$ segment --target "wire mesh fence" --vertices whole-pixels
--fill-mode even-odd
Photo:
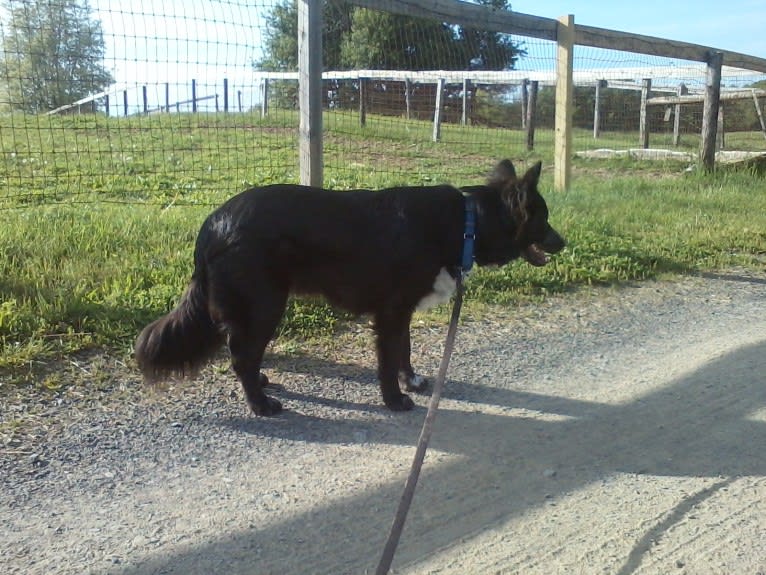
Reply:
[[[578,151],[598,148],[658,148],[696,153],[699,148],[706,77],[706,64],[699,62],[578,46],[575,53],[575,66],[581,80],[575,91],[575,108],[574,112],[575,146]],[[720,148],[748,151],[765,150],[766,136],[759,118],[766,94],[763,74],[724,66],[722,72],[722,102],[718,128]],[[685,104],[662,103],[663,98],[683,95],[690,99]],[[645,134],[641,134],[642,99],[645,100]],[[726,133],[731,136],[727,146]]]
[[[3,48],[0,75],[0,201],[6,206],[68,201],[104,201],[168,203],[217,203],[214,192],[232,193],[252,183],[295,179],[297,122],[294,110],[274,108],[265,120],[258,109],[258,88],[252,75],[254,63],[261,57],[267,15],[275,8],[276,2],[219,1],[123,2],[116,0],[93,0],[89,8],[63,21],[56,15],[88,4],[78,0],[9,1],[3,19]],[[102,42],[72,47],[59,40],[63,32],[76,38],[95,24]],[[46,93],[39,103],[29,104],[36,92]],[[84,76],[74,87],[71,76]],[[95,61],[87,58],[92,52],[99,56]],[[56,59],[55,67],[45,64]],[[84,73],[77,69],[90,66]]]
[[[293,0],[175,0],[164,2],[105,0],[7,0],[2,15],[2,55],[0,66],[0,203],[4,207],[64,201],[109,201],[169,204],[212,203],[249,185],[298,180],[297,11]],[[556,43],[355,7],[338,0],[324,2],[324,157],[326,185],[339,188],[436,181],[475,181],[499,157],[553,161]],[[647,146],[640,122],[644,113],[649,146],[694,150],[699,147],[702,101],[674,104],[652,103],[657,97],[700,93],[705,83],[705,64],[579,46],[575,52],[574,146],[578,150]],[[729,149],[766,150],[763,123],[766,75],[724,68],[724,92],[739,92],[739,98],[724,99],[721,145]]]

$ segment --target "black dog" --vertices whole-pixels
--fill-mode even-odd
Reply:
[[[427,382],[415,374],[410,361],[410,320],[416,308],[447,301],[455,288],[455,279],[461,271],[467,209],[476,226],[473,258],[479,265],[504,264],[521,256],[534,266],[546,265],[548,254],[562,250],[566,242],[548,223],[548,207],[537,189],[542,164],[537,163],[519,180],[511,162],[506,159],[497,165],[487,184],[457,189],[448,185],[340,192],[295,185],[276,185],[251,189],[231,198],[206,219],[197,238],[194,257],[195,268],[189,287],[176,308],[144,329],[135,345],[135,357],[147,380],[193,374],[227,340],[234,370],[240,379],[250,408],[258,415],[278,414],[282,405],[262,391],[268,380],[260,371],[264,351],[282,317],[289,293],[322,294],[332,303],[356,313],[371,313],[377,335],[378,373],[383,400],[391,410],[410,410],[414,402],[399,388],[421,391]]]

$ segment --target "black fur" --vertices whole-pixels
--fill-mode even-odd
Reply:
[[[534,265],[545,265],[545,253],[556,253],[564,247],[564,240],[548,223],[548,209],[537,189],[541,166],[539,162],[518,180],[512,163],[506,159],[497,165],[487,184],[459,189],[447,185],[427,187],[400,187],[377,191],[364,190],[337,192],[296,185],[277,185],[250,189],[230,199],[208,217],[201,228],[195,247],[195,268],[189,288],[174,311],[144,328],[135,345],[135,358],[148,381],[192,374],[227,340],[234,370],[241,381],[248,403],[255,414],[268,415],[281,411],[281,404],[262,391],[268,381],[260,371],[264,350],[279,324],[289,293],[321,293],[332,303],[356,313],[372,313],[377,335],[378,373],[383,400],[393,410],[410,410],[414,402],[400,390],[400,380],[408,390],[425,388],[411,366],[409,324],[417,304],[435,288],[434,281],[443,269],[454,279],[459,272],[463,242],[465,193],[475,197],[477,208],[475,259],[479,265],[504,264],[521,256]]]

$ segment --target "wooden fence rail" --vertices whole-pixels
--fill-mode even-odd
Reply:
[[[699,157],[705,169],[713,169],[715,142],[718,122],[709,119],[719,117],[721,65],[725,65],[766,74],[766,59],[699,45],[575,24],[574,16],[570,15],[557,20],[497,9],[456,0],[351,0],[351,4],[371,9],[435,20],[489,31],[555,41],[558,46],[556,77],[556,116],[555,185],[557,189],[568,189],[571,179],[572,99],[575,86],[572,53],[573,46],[578,45],[704,62],[708,67],[705,101],[705,116],[708,120],[703,123],[702,146]],[[321,30],[321,3],[317,0],[298,0],[299,10],[299,91],[301,103],[307,103],[312,96],[321,100],[322,62],[315,55],[321,52],[321,39],[310,33],[312,25]],[[301,179],[302,183],[321,182],[321,163],[303,150],[321,150],[322,114],[301,111]],[[526,72],[524,80],[542,80]],[[441,75],[435,82],[446,82],[446,75]],[[460,81],[474,79],[464,73]],[[648,105],[650,97],[648,89],[644,101]]]
[[[557,189],[568,189],[571,178],[574,86],[592,86],[596,92],[593,135],[599,138],[600,92],[604,87],[642,90],[640,143],[647,148],[649,130],[646,107],[660,105],[675,106],[674,141],[678,143],[680,109],[683,104],[703,101],[705,114],[699,159],[705,169],[713,169],[715,141],[719,130],[720,102],[736,98],[753,98],[764,135],[766,137],[766,122],[758,100],[766,92],[750,90],[721,91],[720,78],[733,72],[766,74],[766,59],[705,46],[581,25],[570,15],[557,20],[503,10],[457,0],[350,0],[351,4],[366,8],[439,21],[499,33],[509,34],[557,42],[557,59],[555,71],[396,71],[364,70],[332,72],[322,70],[322,2],[318,0],[297,0],[299,19],[298,36],[299,72],[253,72],[253,82],[261,82],[261,114],[268,114],[270,80],[294,80],[298,82],[299,114],[300,179],[302,183],[322,184],[322,80],[354,79],[360,87],[360,122],[364,123],[368,109],[364,89],[370,80],[393,80],[405,82],[408,118],[410,113],[410,88],[413,83],[431,83],[439,87],[436,95],[442,95],[447,84],[463,84],[462,123],[467,123],[468,95],[471,88],[483,84],[520,85],[522,93],[522,125],[526,131],[528,148],[534,145],[534,119],[535,97],[540,86],[556,86],[555,129],[555,185]],[[707,77],[704,93],[689,93],[680,84],[690,73],[684,66],[670,67],[659,73],[655,69],[618,68],[606,70],[573,70],[573,48],[577,45],[666,57],[706,63]],[[149,110],[146,86],[142,88],[142,113],[190,104],[195,112],[198,102],[214,98],[218,110],[218,94],[198,96],[196,82],[192,81],[192,99],[170,103],[170,87],[165,85],[165,105]],[[96,100],[104,99],[108,108],[110,95],[122,94],[124,112],[128,113],[128,89],[113,88],[50,112],[59,113],[95,104]],[[438,99],[434,112],[434,139],[440,138],[441,106]],[[229,84],[223,80],[223,111],[229,111]],[[660,85],[652,77],[678,80],[676,86]],[[619,80],[627,77],[640,78],[641,84]],[[242,91],[237,91],[238,109],[242,111]],[[665,91],[668,96],[652,96]]]

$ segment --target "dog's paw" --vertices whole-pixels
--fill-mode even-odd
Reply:
[[[252,402],[248,402],[250,408],[255,415],[264,416],[272,416],[281,412],[283,408],[281,402],[273,398],[266,396],[264,401],[258,403]]]
[[[400,394],[393,398],[385,400],[385,403],[388,408],[393,411],[408,411],[412,409],[415,405],[412,399],[408,395],[404,394]]]
[[[408,377],[404,375],[400,376],[400,384],[408,391],[413,391],[419,393],[425,392],[430,387],[430,380],[420,375],[416,374],[411,377]]]

